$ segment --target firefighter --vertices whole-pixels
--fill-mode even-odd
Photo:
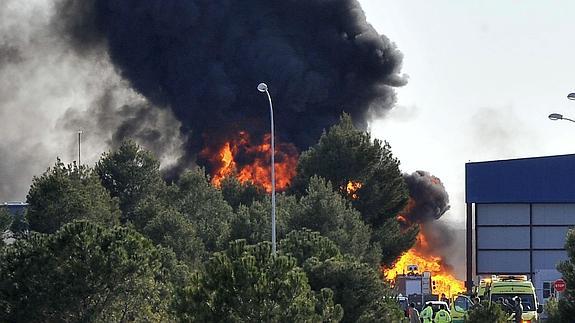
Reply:
[[[442,308],[435,314],[435,317],[433,323],[450,323],[452,320],[450,315],[448,311]]]
[[[427,304],[420,314],[420,318],[421,318],[423,323],[432,323],[433,321],[433,309],[431,305],[429,304]]]

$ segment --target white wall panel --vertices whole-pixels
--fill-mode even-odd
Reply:
[[[529,262],[530,258],[529,251],[477,251],[477,273],[528,273],[530,269]]]
[[[529,240],[529,227],[478,227],[476,239],[478,249],[527,249],[530,247]]]
[[[555,269],[559,262],[567,259],[567,255],[566,251],[533,251],[533,268],[535,272],[542,269]]]
[[[565,244],[566,236],[567,230],[568,232],[568,227],[533,227],[533,249],[563,249]]]
[[[533,224],[536,225],[540,224],[545,225],[554,224],[563,225],[561,224],[571,225],[575,225],[575,204],[534,204],[532,209],[533,215]]]
[[[476,225],[498,225],[502,224],[507,225],[528,225],[530,222],[530,211],[529,204],[476,204]]]

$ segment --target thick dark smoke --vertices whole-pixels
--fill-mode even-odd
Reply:
[[[268,113],[266,97],[256,90],[257,83],[267,82],[274,101],[277,129],[280,138],[304,149],[316,141],[323,130],[336,122],[343,111],[349,112],[358,126],[365,128],[370,117],[384,115],[395,103],[394,87],[404,85],[405,79],[400,73],[402,55],[386,37],[379,35],[367,21],[357,0],[258,0],[242,1],[220,0],[62,0],[58,6],[60,14],[54,22],[67,36],[79,53],[89,53],[105,45],[112,60],[122,76],[154,105],[170,107],[181,124],[181,131],[189,138],[186,153],[189,160],[205,145],[204,138],[214,141],[228,139],[240,130],[247,130],[256,138],[268,131],[267,123]]]
[[[440,179],[425,171],[417,171],[411,174],[404,174],[403,176],[409,190],[410,197],[414,202],[410,207],[407,216],[410,223],[425,223],[439,219],[449,208],[449,197]]]
[[[204,146],[217,144],[240,130],[248,130],[255,144],[268,130],[267,98],[255,89],[259,82],[267,82],[273,97],[276,116],[276,131],[280,140],[293,143],[302,149],[315,142],[323,130],[337,121],[342,111],[349,112],[358,126],[365,127],[370,117],[383,115],[393,106],[395,99],[393,87],[403,85],[406,79],[400,74],[402,56],[395,46],[369,26],[357,0],[262,1],[198,0],[28,0],[24,6],[20,0],[1,0],[0,8],[0,118],[3,122],[0,128],[0,200],[23,199],[33,175],[38,175],[59,157],[68,163],[76,159],[76,130],[83,129],[82,161],[92,164],[104,152],[127,137],[135,137],[141,145],[158,153],[163,162],[184,155],[179,166],[186,166]]]
[[[446,258],[453,259],[452,255],[448,254],[454,247],[454,243],[458,239],[456,230],[443,221],[438,221],[450,208],[448,195],[443,184],[440,179],[425,171],[417,171],[411,174],[404,174],[403,176],[408,186],[411,201],[408,212],[404,215],[410,223],[416,223],[420,224],[420,229],[424,236],[427,242],[427,250],[422,250],[427,253],[439,254]]]

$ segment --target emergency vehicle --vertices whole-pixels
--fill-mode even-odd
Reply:
[[[453,297],[450,303],[450,312],[452,319],[452,323],[461,323],[465,322],[465,318],[473,303],[470,297],[466,295],[457,295]]]
[[[523,309],[522,319],[524,323],[530,323],[537,322],[539,314],[543,312],[543,306],[537,303],[536,291],[531,281],[527,277],[526,275],[494,275],[490,278],[484,279],[479,285],[477,293],[480,298],[494,302],[504,299],[513,304],[513,297],[520,296]]]
[[[408,304],[413,302],[415,304],[415,308],[421,311],[425,303],[429,301],[439,301],[439,296],[433,293],[435,286],[430,272],[419,273],[417,265],[409,265],[406,272],[396,275],[394,282],[394,286],[398,294],[406,298],[406,303]]]

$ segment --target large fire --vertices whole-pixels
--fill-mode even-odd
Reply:
[[[432,293],[438,295],[444,294],[449,297],[456,294],[461,293],[465,291],[464,282],[455,278],[451,269],[445,266],[443,259],[439,256],[434,255],[430,253],[431,250],[429,244],[421,232],[417,237],[417,241],[414,247],[400,257],[396,262],[392,268],[383,268],[385,279],[394,280],[397,275],[406,273],[407,266],[412,265],[417,265],[420,274],[426,271],[431,272],[432,279],[435,283],[435,288]]]
[[[262,144],[252,144],[249,133],[241,131],[236,138],[231,139],[219,147],[215,148],[207,147],[200,152],[199,156],[209,162],[212,169],[212,184],[219,188],[223,179],[230,176],[235,176],[242,183],[251,182],[265,189],[268,193],[272,191],[271,178],[271,134],[264,135]],[[276,190],[281,191],[286,189],[295,175],[298,157],[297,150],[294,145],[287,143],[276,143],[275,150],[275,168]]]

